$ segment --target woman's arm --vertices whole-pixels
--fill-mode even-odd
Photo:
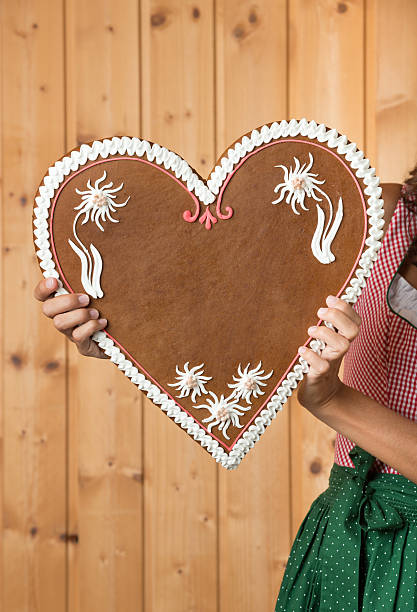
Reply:
[[[322,421],[385,463],[391,466],[407,478],[417,484],[417,423],[380,404],[367,396],[341,383],[337,393],[319,410],[313,413]]]
[[[312,327],[308,329],[308,334],[312,337],[320,339],[326,344],[320,356],[308,347],[300,347],[299,352],[310,365],[309,371],[299,385],[298,394],[298,401],[316,417],[384,462],[391,466],[407,478],[417,484],[417,423],[416,423],[342,383],[338,375],[341,362],[351,343],[359,332],[360,318],[350,305],[339,298],[329,296],[326,301],[329,308],[319,309],[317,313],[320,318],[332,324],[338,331],[334,331],[325,326]]]

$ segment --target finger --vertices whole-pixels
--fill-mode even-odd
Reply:
[[[97,309],[79,308],[71,311],[58,314],[53,317],[53,321],[56,328],[60,331],[64,332],[70,330],[72,334],[73,328],[82,324],[92,319],[98,319],[99,313]]]
[[[359,331],[359,325],[346,314],[337,308],[321,308],[317,311],[317,315],[324,321],[333,324],[340,334],[351,341],[356,337]]]
[[[71,335],[71,339],[79,346],[79,350],[85,347],[85,343],[89,341],[90,336],[96,331],[104,328],[107,324],[107,320],[102,318],[97,320],[91,320],[79,326],[74,328]]]
[[[351,304],[348,303],[342,299],[331,295],[329,295],[326,299],[327,306],[336,308],[340,310],[356,323],[359,326],[361,323],[361,318],[353,308]]]
[[[46,300],[53,292],[57,290],[58,286],[58,282],[56,278],[52,277],[42,279],[35,287],[33,294],[34,298],[42,302]]]
[[[346,337],[335,331],[323,325],[324,326],[313,326],[308,328],[308,333],[311,337],[322,340],[326,345],[325,350],[331,360],[336,360],[345,354],[348,350],[350,346],[350,342]]]
[[[42,306],[43,313],[48,317],[52,318],[61,313],[67,312],[88,304],[90,300],[89,296],[85,294],[63,294],[65,295],[60,295],[45,301]]]
[[[308,374],[311,377],[317,377],[321,376],[329,371],[330,367],[329,362],[321,357],[314,351],[308,347],[302,346],[304,347],[299,347],[298,352],[307,362],[310,366]]]

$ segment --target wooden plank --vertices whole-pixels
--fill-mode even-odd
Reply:
[[[68,609],[75,612],[142,611],[142,576],[142,491],[142,394],[110,361],[90,359],[79,355],[74,346],[69,346],[69,385],[70,419],[69,426],[70,522],[69,587]],[[139,14],[137,0],[125,0],[123,7],[110,0],[71,0],[66,3],[66,31],[67,135],[69,148],[90,140],[120,134],[137,135],[139,131]]]
[[[417,3],[413,0],[399,0],[395,3],[384,0],[377,2],[372,0],[367,3],[367,74],[367,146],[373,153],[373,163],[382,182],[402,182],[408,177],[408,173],[417,164],[417,39],[415,34],[417,26]]]
[[[2,317],[3,371],[3,556],[3,590],[1,608],[9,612],[42,611],[65,611],[66,573],[65,523],[66,519],[65,425],[66,417],[65,382],[65,338],[58,334],[33,297],[34,286],[42,278],[32,242],[32,202],[40,180],[49,163],[62,154],[64,146],[63,51],[63,8],[61,0],[51,3],[46,0],[2,2],[2,58],[3,120],[2,141],[3,159],[2,260],[3,272],[2,285],[4,297]]]
[[[217,465],[202,447],[192,440],[157,407],[145,398],[144,456],[145,466],[145,610],[154,610],[214,612],[217,608],[216,556],[217,550],[217,504],[216,483]],[[157,1],[143,0],[141,13],[142,35],[141,58],[142,71],[143,111],[142,136],[174,150],[185,158],[203,175],[207,175],[214,162],[213,17],[213,4],[211,0],[173,0],[162,5]]]
[[[220,609],[246,611],[273,609],[287,558],[290,544],[290,516],[289,416],[291,408],[289,402],[236,470],[231,473],[219,470],[219,535]],[[227,146],[246,132],[260,125],[287,117],[286,65],[287,23],[286,1],[270,2],[266,0],[256,3],[238,0],[223,0],[216,3],[216,68],[217,155],[221,154]]]
[[[383,70],[383,66],[379,65],[378,58],[377,38],[378,38],[377,30],[376,13],[377,9],[375,0],[367,0],[365,8],[365,49],[364,66],[366,81],[365,89],[364,93],[365,97],[365,132],[364,136],[365,144],[364,152],[370,161],[372,167],[375,167],[377,176],[379,174],[379,169],[377,165],[376,109],[377,81],[380,75],[379,71]],[[384,180],[380,177],[382,182]]]
[[[290,29],[289,52],[289,117],[313,119],[318,123],[323,123],[345,134],[362,149],[364,145],[364,4],[361,0],[355,3],[337,2],[327,0],[319,3],[296,0],[290,3],[289,25]],[[294,403],[292,411],[292,488],[294,515],[293,532],[294,536],[311,503],[328,485],[328,476],[334,460],[334,443],[336,432],[314,417],[305,409]]]
[[[290,3],[289,24],[289,112],[291,117],[313,119],[318,123],[323,123],[345,134],[361,148],[364,144],[364,5],[363,0],[354,3],[336,2],[329,0],[314,3],[307,0],[296,0]]]
[[[4,481],[3,477],[4,455],[4,439],[3,422],[5,402],[4,401],[4,353],[5,349],[4,338],[4,312],[3,305],[5,301],[5,288],[3,276],[4,260],[5,256],[4,233],[4,205],[3,188],[0,187],[0,256],[1,260],[0,271],[0,535],[0,608],[4,608],[4,583],[3,579],[4,571],[4,560],[3,537],[4,524],[3,515],[4,497],[3,499]],[[5,122],[5,118],[3,112],[3,67],[4,63],[3,44],[3,34],[4,12],[3,14],[4,5],[0,5],[0,114],[0,186],[4,185],[3,168],[3,126]]]

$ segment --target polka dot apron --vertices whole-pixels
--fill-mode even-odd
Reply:
[[[330,473],[329,486],[312,504],[299,529],[292,547],[276,604],[275,612],[331,611],[336,612],[417,612],[417,485],[400,474],[379,473],[368,480],[367,475],[375,457],[356,445],[348,454],[356,467],[350,468],[334,463]]]

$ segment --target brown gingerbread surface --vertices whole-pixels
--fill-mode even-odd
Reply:
[[[75,242],[72,225],[83,199],[76,190],[86,192],[106,173],[98,188],[113,182],[113,189],[123,184],[111,203],[128,202],[110,213],[116,221],[100,220],[104,232],[90,218],[79,216],[76,227],[77,235],[89,252],[92,243],[102,257],[100,284],[104,296],[90,301],[108,321],[105,332],[148,379],[153,382],[217,441],[228,454],[270,400],[298,358],[297,347],[308,342],[307,327],[318,322],[316,312],[329,294],[341,295],[356,269],[367,232],[365,182],[356,176],[345,156],[316,139],[298,136],[264,143],[245,156],[224,179],[217,197],[208,207],[217,222],[199,223],[207,207],[188,191],[185,182],[176,178],[173,170],[143,157],[115,154],[88,161],[64,178],[54,193],[48,217],[51,249],[60,279],[67,291],[85,292],[81,277],[81,262],[68,240]],[[272,374],[249,396],[250,404],[241,396],[237,398],[238,420],[229,420],[226,439],[219,422],[207,407],[207,399],[231,396],[240,368],[254,369],[261,363],[258,374]],[[285,179],[283,166],[294,170],[295,158],[307,167],[311,152],[314,162],[310,170],[329,199],[316,192],[321,201],[305,196],[304,209],[297,202],[294,209],[285,199],[272,205],[282,190],[273,191]],[[311,243],[318,221],[318,204],[331,230],[340,197],[343,203],[343,217],[331,243],[334,262],[322,263],[313,254]],[[186,363],[191,367],[203,364],[199,370],[212,379],[204,383],[205,390],[191,400],[191,387],[186,396],[179,398],[180,391],[173,386]],[[328,200],[334,205],[331,219]],[[216,211],[220,197],[220,218]]]

